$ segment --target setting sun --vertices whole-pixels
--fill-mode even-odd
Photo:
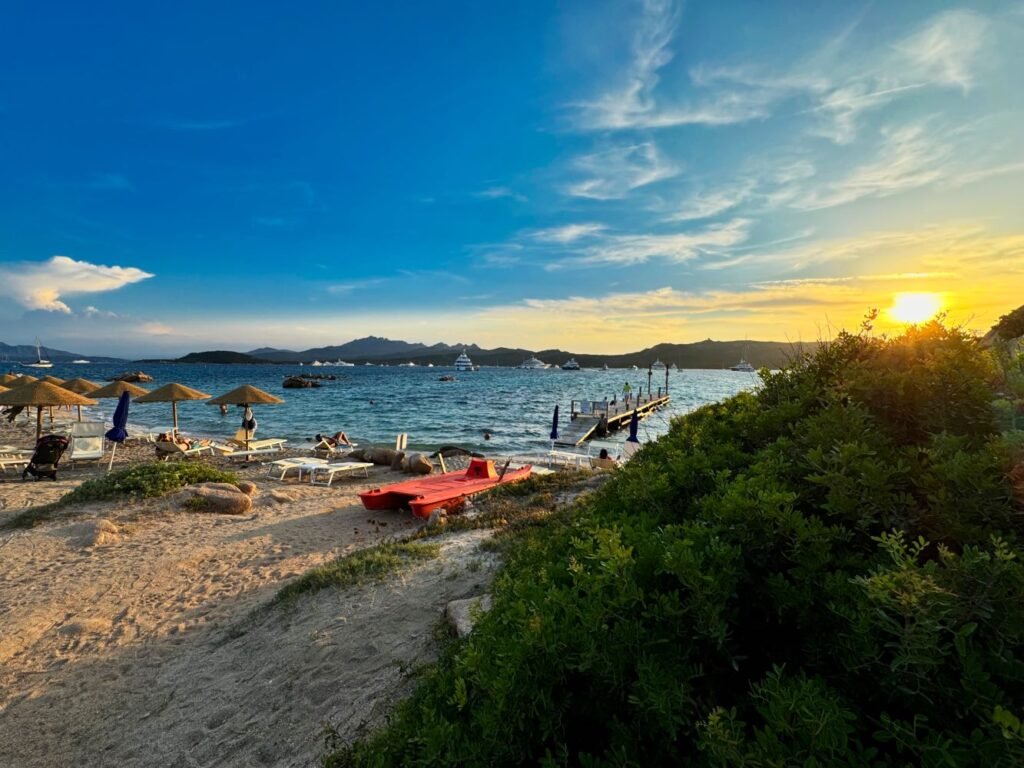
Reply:
[[[928,292],[896,293],[893,298],[893,304],[888,311],[891,319],[904,323],[919,323],[927,321],[939,313],[942,308],[942,299],[940,294]]]

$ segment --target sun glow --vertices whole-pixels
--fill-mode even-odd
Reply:
[[[910,323],[915,324],[924,322],[932,318],[941,311],[943,304],[941,295],[937,293],[925,292],[896,293],[893,298],[893,305],[889,308],[888,313],[893,320],[903,323]]]

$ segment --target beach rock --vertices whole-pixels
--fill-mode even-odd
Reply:
[[[282,387],[285,388],[294,388],[298,389],[307,388],[317,388],[322,385],[317,381],[299,377],[289,377],[283,380]]]
[[[196,511],[207,512],[218,514],[239,515],[248,513],[252,507],[252,499],[235,486],[227,483],[207,483],[190,487],[191,498],[186,500],[186,506]]]
[[[297,499],[294,495],[285,490],[275,489],[270,492],[270,498],[274,501],[280,504],[284,504],[293,502]]]
[[[408,473],[424,475],[432,474],[434,468],[432,462],[424,455],[420,453],[413,453],[405,458],[403,462],[403,470]]]
[[[109,520],[101,518],[100,519],[81,522],[68,527],[64,533],[72,545],[84,548],[114,544],[120,542],[119,529]]]
[[[258,487],[254,482],[246,480],[242,480],[235,484],[240,491],[248,496],[253,497],[257,496],[259,492]]]
[[[131,383],[142,382],[152,382],[154,378],[141,371],[136,371],[134,372],[125,372],[119,375],[106,379],[109,381],[122,381]]]
[[[393,459],[390,466],[394,470],[403,470],[403,463],[405,459],[405,452],[401,451],[396,451]]]
[[[370,462],[382,466],[390,466],[393,462],[397,453],[394,449],[378,447],[371,447],[363,449],[357,449],[348,454],[351,459],[358,461]]]
[[[480,615],[490,610],[492,603],[490,594],[477,597],[452,601],[447,604],[445,611],[445,616],[460,638],[469,635]]]

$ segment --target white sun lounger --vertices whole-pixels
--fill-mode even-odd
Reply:
[[[362,470],[364,477],[368,477],[368,469],[374,466],[371,462],[344,462],[343,463],[316,465],[311,472],[310,481],[312,485],[316,485],[329,487],[332,483],[336,475]]]
[[[104,458],[105,428],[104,422],[74,422],[71,427],[69,445],[66,459],[72,466],[76,463],[87,461],[100,461]]]
[[[30,463],[30,459],[25,456],[20,456],[12,454],[0,454],[0,472],[6,473],[7,469],[22,469]]]
[[[286,458],[269,462],[268,465],[267,477],[283,481],[288,473],[292,471],[297,471],[300,481],[304,471],[312,471],[313,467],[325,465],[328,462],[324,459],[310,458]]]

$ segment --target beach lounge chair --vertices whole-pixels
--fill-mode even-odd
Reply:
[[[310,484],[329,487],[332,483],[336,475],[349,473],[362,470],[364,477],[368,477],[368,470],[375,465],[369,462],[341,462],[343,463],[327,464],[315,466],[310,473]]]
[[[164,440],[154,442],[157,458],[164,461],[174,458],[185,458],[200,455],[204,453],[213,454],[214,449],[213,445],[198,445],[188,448],[176,442]]]
[[[244,439],[240,440],[236,437],[226,440],[227,444],[233,449],[250,452],[261,451],[270,452],[281,450],[287,441],[286,439],[274,438],[269,438],[257,440],[253,439],[249,440],[247,445]]]
[[[71,425],[67,459],[73,466],[77,463],[92,461],[98,462],[103,459],[105,440],[105,426],[103,422],[91,421],[75,422]]]
[[[4,451],[0,453],[0,472],[6,473],[7,469],[13,469],[22,470],[29,464],[30,458],[21,452]]]
[[[22,479],[26,480],[30,474],[38,480],[44,478],[57,480],[57,468],[60,460],[68,447],[68,438],[58,435],[44,435],[38,442],[29,462],[22,473]]]
[[[321,440],[312,449],[315,456],[326,458],[337,456],[343,456],[358,447],[358,444],[353,443],[348,445],[344,444],[339,444],[335,445],[325,440]]]
[[[326,459],[314,458],[286,458],[269,462],[268,467],[267,476],[276,480],[283,481],[288,473],[293,471],[298,473],[299,480],[301,481],[303,472],[307,471],[312,472],[315,467],[321,466],[327,463]]]
[[[255,457],[275,455],[281,452],[285,440],[282,440],[274,446],[256,449],[246,450],[237,448],[233,445],[228,445],[213,443],[210,446],[217,456],[231,460],[239,460],[244,461]]]
[[[408,443],[408,433],[399,433],[396,438],[395,451],[403,451],[407,449]]]

